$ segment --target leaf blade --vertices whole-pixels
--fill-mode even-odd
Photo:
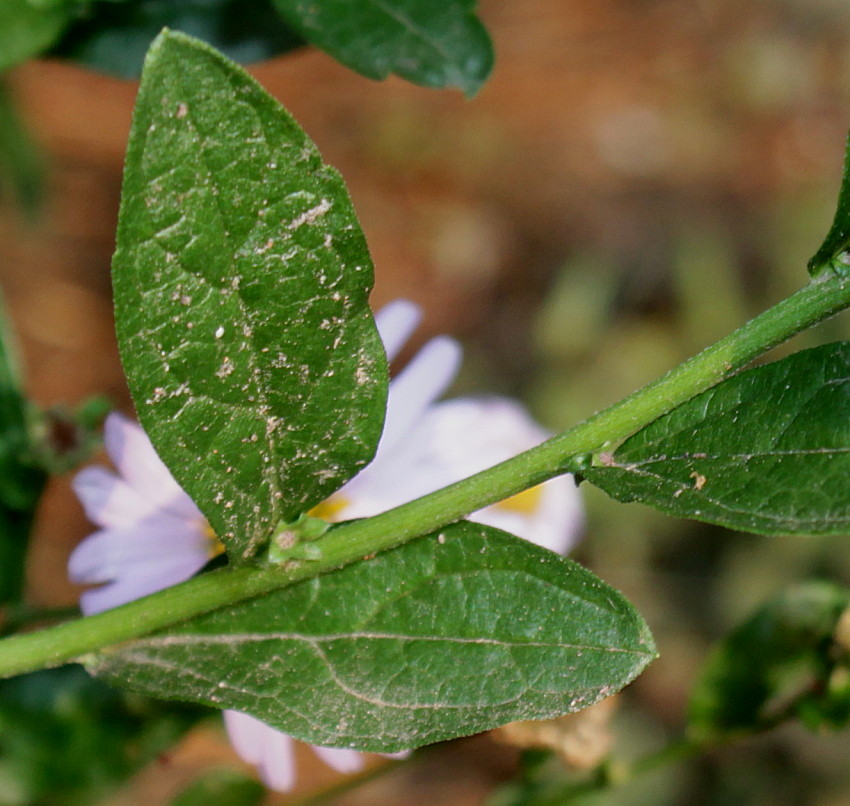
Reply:
[[[602,465],[589,468],[583,476],[620,502],[639,501],[673,515],[763,534],[842,534],[850,527],[850,489],[845,483],[850,462],[850,343],[837,343],[800,352],[779,361],[744,372],[695,397],[626,440]]]
[[[165,31],[151,47],[139,94],[127,157],[113,273],[118,341],[138,416],[168,468],[201,509],[235,561],[248,558],[264,544],[280,519],[290,520],[327,497],[371,459],[380,436],[387,389],[386,359],[366,300],[372,284],[372,263],[344,184],[285,110],[242,70],[208,46],[184,35]]]
[[[627,684],[654,656],[654,645],[644,622],[622,596],[575,563],[491,527],[462,522],[440,532],[339,571],[197,619],[174,630],[103,653],[87,661],[90,671],[116,684],[161,696],[183,698],[248,712],[294,736],[319,744],[388,752],[490,728],[515,719],[543,718],[587,706]]]
[[[838,626],[850,603],[850,595],[847,590],[826,581],[808,581],[791,586],[767,602],[714,646],[694,686],[688,704],[688,730],[691,735],[703,741],[714,741],[730,734],[764,729],[793,716],[802,716],[818,728],[843,726],[850,714],[847,697],[847,647],[838,647]]]
[[[43,7],[34,5],[26,0],[4,0],[0,5],[0,71],[5,70],[39,53],[54,42],[68,23],[72,15],[72,9],[63,4],[48,4]]]
[[[274,0],[274,4],[282,16],[305,38],[350,68],[372,79],[381,80],[393,73],[414,83],[433,88],[457,87],[469,95],[475,94],[491,72],[493,63],[492,44],[485,28],[475,13],[476,0],[451,0],[437,4],[413,0],[367,0],[354,4],[341,0],[334,0],[320,4],[296,0]]]

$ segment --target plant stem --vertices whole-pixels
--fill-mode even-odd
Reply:
[[[433,493],[373,517],[336,525],[313,545],[317,556],[302,560],[299,545],[284,553],[281,565],[218,570],[106,612],[32,633],[13,636],[0,641],[0,678],[78,659],[109,645],[131,640],[203,613],[251,598],[335,569],[445,527],[475,511],[565,472],[580,471],[590,455],[607,449],[688,399],[710,388],[768,350],[805,329],[850,306],[850,279],[829,275],[809,285],[639,391],[550,440],[503,463]]]

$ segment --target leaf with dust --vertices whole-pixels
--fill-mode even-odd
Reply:
[[[850,528],[850,367],[850,344],[842,342],[803,351],[771,364],[744,372],[679,406],[625,441],[613,454],[603,456],[601,463],[582,473],[584,477],[620,501],[640,501],[677,516],[763,534],[846,534]]]
[[[140,89],[127,154],[113,274],[118,342],[139,418],[171,472],[203,512],[235,561],[249,558],[267,541],[280,519],[290,520],[330,495],[372,458],[381,432],[387,385],[386,359],[366,300],[374,278],[367,247],[343,182],[285,110],[243,70],[203,43],[178,33],[164,32],[150,48]]]
[[[485,730],[513,720],[547,718],[586,707],[628,684],[655,656],[654,642],[643,620],[622,595],[573,562],[494,528],[462,522],[361,563],[191,620],[176,627],[83,659],[90,671],[119,686],[161,697],[181,699],[247,712],[300,739],[324,745],[388,752]]]

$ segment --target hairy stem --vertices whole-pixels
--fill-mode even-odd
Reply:
[[[317,550],[307,560],[298,555],[304,549],[296,544],[279,565],[219,570],[100,614],[31,633],[0,640],[0,678],[74,660],[110,645],[137,638],[186,619],[333,570],[437,530],[481,508],[504,499],[562,473],[581,470],[590,455],[607,449],[682,403],[717,384],[771,348],[850,305],[850,280],[829,274],[786,299],[639,391],[531,450],[476,475],[371,518],[339,524],[310,546]]]

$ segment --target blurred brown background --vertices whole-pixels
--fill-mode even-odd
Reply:
[[[400,295],[419,301],[428,311],[422,335],[447,331],[464,341],[468,355],[456,392],[502,392],[521,397],[548,428],[562,428],[608,404],[805,283],[805,263],[830,224],[850,116],[850,6],[838,0],[696,0],[690,3],[666,0],[480,0],[480,11],[495,40],[498,65],[477,99],[417,88],[395,79],[378,85],[351,73],[319,52],[305,50],[252,68],[253,75],[289,109],[348,183],[376,262],[375,306]],[[43,216],[30,225],[9,206],[0,217],[0,281],[22,344],[29,390],[39,403],[77,402],[97,392],[129,405],[113,337],[109,276],[123,155],[136,86],[53,61],[24,64],[11,76],[15,98],[48,158],[49,193]],[[850,582],[850,550],[842,539],[765,539],[680,522],[635,506],[620,507],[589,491],[589,527],[578,558],[632,598],[650,622],[663,655],[626,696],[614,728],[627,755],[644,753],[678,730],[689,685],[710,641],[787,581],[818,575]],[[849,736],[815,737],[790,729],[646,780],[593,803],[850,804]],[[515,752],[486,737],[449,744],[337,803],[473,804],[514,770]],[[32,561],[31,597],[37,604],[74,601],[63,570],[69,549],[90,530],[63,479],[45,499]],[[199,765],[232,757],[215,731],[205,731],[141,777],[115,804],[154,803]],[[305,753],[302,795],[337,779]],[[801,344],[846,336],[847,325],[838,320],[799,340]]]

